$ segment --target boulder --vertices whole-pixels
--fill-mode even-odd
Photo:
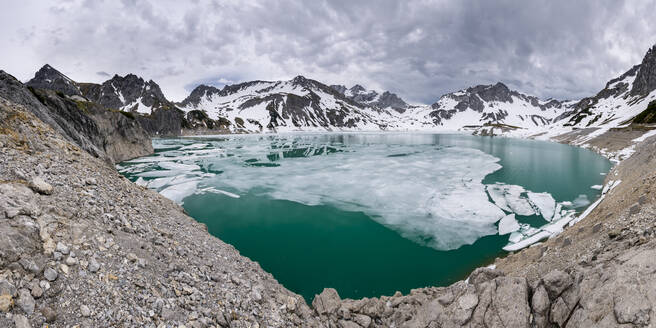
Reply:
[[[543,276],[542,280],[550,299],[553,300],[557,297],[566,289],[572,285],[573,281],[570,275],[560,270],[553,270]]]
[[[315,296],[312,305],[318,314],[330,314],[335,312],[339,308],[341,300],[336,290],[332,288],[325,288],[321,294]]]

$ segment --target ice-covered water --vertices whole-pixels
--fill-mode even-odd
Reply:
[[[157,155],[128,161],[120,165],[118,170],[129,176],[138,178],[140,183],[179,203],[190,195],[209,192],[237,198],[246,193],[309,205],[330,205],[346,211],[359,211],[410,240],[440,250],[449,250],[473,243],[481,237],[498,233],[499,220],[507,216],[503,229],[515,231],[514,215],[510,221],[509,213],[524,217],[538,216],[548,223],[556,216],[564,215],[563,206],[570,208],[583,206],[589,203],[586,194],[558,203],[550,193],[527,190],[524,186],[500,182],[484,184],[485,177],[501,169],[500,158],[460,142],[438,143],[424,141],[426,136],[412,136],[398,137],[390,142],[374,135],[362,135],[353,143],[353,136],[337,138],[320,135],[281,135],[277,136],[238,136],[197,139],[158,139],[153,142]],[[524,232],[534,227],[524,223]]]

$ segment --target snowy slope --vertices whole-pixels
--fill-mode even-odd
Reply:
[[[231,123],[230,128],[233,132],[288,131],[375,130],[384,130],[394,117],[387,111],[353,101],[331,88],[319,82],[300,76],[288,81],[256,81],[227,86],[222,89],[201,85],[194,90],[189,97],[179,104],[184,111],[200,110],[206,112],[211,119],[226,119]]]

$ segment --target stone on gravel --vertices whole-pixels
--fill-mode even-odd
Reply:
[[[15,328],[30,328],[32,327],[27,318],[23,315],[18,314],[13,316]]]
[[[28,316],[34,313],[35,307],[35,301],[31,294],[32,293],[28,290],[23,288],[24,289],[20,289],[18,293],[19,295],[18,300],[17,298],[16,303]]]
[[[13,301],[13,297],[10,295],[0,295],[0,312],[9,312],[14,303]]]
[[[56,249],[54,250],[64,255],[68,255],[70,251],[68,246],[61,242],[57,242]]]
[[[81,305],[80,308],[80,312],[83,317],[89,317],[91,315],[91,311],[87,305]]]
[[[44,276],[47,280],[51,282],[56,280],[58,276],[58,272],[55,269],[51,268],[46,268],[44,272]]]
[[[53,187],[49,184],[43,180],[44,179],[40,177],[36,177],[31,180],[29,184],[30,188],[36,192],[37,192],[44,195],[51,195],[53,191]]]
[[[51,323],[55,322],[57,317],[57,313],[50,307],[48,306],[44,306],[46,307],[41,308],[40,312],[44,317],[47,323]]]
[[[100,265],[95,258],[92,257],[89,262],[88,269],[89,271],[93,273],[97,272],[100,268]]]
[[[43,294],[43,290],[37,283],[37,285],[32,287],[31,290],[31,295],[35,298],[40,298]]]
[[[14,296],[17,294],[17,290],[15,286],[7,281],[8,280],[0,280],[0,295],[9,295]]]

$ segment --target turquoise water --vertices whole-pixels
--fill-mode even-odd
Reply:
[[[367,134],[313,134],[262,136],[258,135],[155,140],[156,155],[119,164],[119,170],[131,180],[144,184],[181,203],[191,216],[207,225],[210,233],[233,245],[244,255],[256,261],[286,287],[302,295],[309,301],[326,286],[336,288],[341,297],[358,298],[393,294],[397,290],[406,293],[412,288],[447,285],[464,277],[474,268],[488,263],[505,253],[500,249],[508,243],[508,235],[498,236],[495,225],[501,215],[509,214],[499,209],[485,191],[486,185],[498,184],[520,186],[525,192],[548,193],[559,203],[572,202],[571,209],[579,211],[598,196],[599,191],[589,187],[600,184],[611,165],[607,160],[587,150],[548,142],[460,135],[371,133]],[[519,222],[538,227],[546,222],[538,211],[532,215],[516,216]]]

